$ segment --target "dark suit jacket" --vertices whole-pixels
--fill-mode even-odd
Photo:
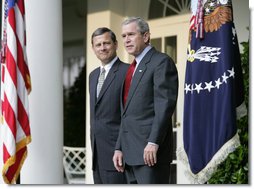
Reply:
[[[125,108],[121,108],[122,115],[121,128],[117,142],[116,149],[122,150],[123,154],[124,162],[130,165],[144,165],[143,155],[144,149],[148,142],[152,142],[159,145],[157,156],[157,163],[170,163],[172,160],[172,147],[173,142],[172,137],[172,122],[171,118],[175,109],[178,93],[178,74],[174,61],[167,55],[159,52],[153,48],[148,51],[141,61],[134,74]]]
[[[130,64],[125,64],[118,59],[111,68],[105,80],[100,93],[98,99],[96,98],[96,94],[98,79],[100,72],[100,68],[95,69],[89,76],[89,82],[90,104],[90,109],[91,143],[93,154],[93,171],[94,169],[94,162],[96,157],[94,156],[95,148],[95,143],[98,152],[97,156],[100,168],[107,170],[115,170],[112,160],[117,139],[120,125],[121,118],[120,111],[120,102],[121,86],[124,81],[126,72]]]

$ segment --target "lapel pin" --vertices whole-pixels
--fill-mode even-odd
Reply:
[[[139,72],[142,72],[142,70],[139,70]]]

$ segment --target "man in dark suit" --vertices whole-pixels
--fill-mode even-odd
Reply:
[[[115,34],[109,29],[104,27],[96,29],[92,35],[92,47],[97,57],[101,62],[101,66],[92,71],[89,77],[90,108],[91,139],[91,143],[93,155],[93,176],[95,184],[123,184],[127,182],[123,173],[119,173],[115,168],[112,161],[113,156],[120,125],[120,101],[121,87],[123,83],[127,69],[128,69],[129,65],[122,62],[117,56],[116,50],[118,46]]]
[[[174,61],[167,55],[158,51],[153,47],[149,45],[150,37],[149,26],[143,19],[134,17],[124,21],[122,25],[122,38],[127,52],[135,58],[136,65],[130,86],[129,93],[125,87],[128,82],[127,76],[124,84],[122,98],[123,102],[121,112],[122,117],[120,130],[113,159],[114,165],[119,172],[125,171],[128,183],[149,184],[168,184],[170,175],[170,164],[172,160],[172,147],[173,143],[172,136],[172,122],[171,118],[175,109],[178,93],[178,74]]]

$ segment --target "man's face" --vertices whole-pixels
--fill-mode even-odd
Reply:
[[[148,43],[149,37],[150,34],[148,33],[143,34],[143,35],[138,31],[138,27],[136,23],[134,22],[132,22],[127,25],[123,25],[122,28],[122,36],[124,44],[124,46],[127,52],[131,55],[136,56],[140,54],[144,49],[147,45],[145,44]]]
[[[116,55],[117,45],[117,41],[115,44],[112,40],[109,33],[107,32],[101,35],[97,36],[96,35],[93,39],[93,43],[92,47],[94,51],[95,54],[100,61],[105,64],[109,63]]]

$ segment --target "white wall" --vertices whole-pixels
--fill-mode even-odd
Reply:
[[[238,39],[239,43],[248,41],[249,37],[249,31],[245,28],[249,27],[250,17],[249,5],[249,1],[247,0],[232,0],[233,8],[233,13],[234,21],[238,37]],[[240,44],[240,49],[242,49],[241,45]],[[252,1],[254,0],[250,0]]]

